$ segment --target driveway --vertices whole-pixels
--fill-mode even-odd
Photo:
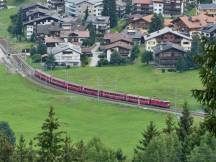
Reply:
[[[99,60],[98,56],[102,53],[97,51],[100,46],[100,43],[98,42],[96,42],[96,46],[91,50],[93,51],[91,51],[93,56],[92,56],[89,66],[92,67],[93,67],[97,66],[97,64]]]

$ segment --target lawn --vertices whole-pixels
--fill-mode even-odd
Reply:
[[[96,100],[91,98],[74,95],[69,95],[54,91],[47,90],[34,85],[17,75],[6,72],[2,66],[0,66],[0,121],[8,121],[18,137],[21,133],[28,139],[32,138],[40,131],[40,127],[47,115],[50,106],[54,106],[56,113],[60,120],[63,130],[67,131],[68,135],[70,135],[73,141],[77,141],[81,139],[88,140],[93,137],[99,137],[103,140],[105,144],[113,148],[121,147],[127,155],[132,155],[133,149],[140,137],[140,133],[152,119],[160,129],[164,126],[164,122],[166,115],[162,113],[153,112],[125,106],[103,102],[99,102]]]
[[[125,21],[127,20],[119,20],[118,23],[118,25],[114,28],[111,29],[111,32],[121,32],[125,26],[127,22]]]
[[[35,2],[35,0],[11,0],[7,0],[8,5],[15,5],[15,6],[24,4],[25,3]],[[46,2],[46,0],[36,0],[38,2]]]
[[[116,91],[146,96],[155,97],[162,99],[170,100],[172,103],[174,109],[176,104],[177,108],[181,107],[186,100],[189,104],[191,109],[195,110],[199,110],[200,106],[192,96],[191,90],[197,88],[201,88],[201,83],[199,78],[198,71],[195,70],[182,73],[168,72],[162,73],[161,70],[158,70],[150,66],[148,66],[137,63],[138,64],[125,66],[107,67],[98,67],[92,68],[88,67],[84,68],[72,68],[68,70],[56,70],[49,73],[56,76],[70,81],[91,87]]]

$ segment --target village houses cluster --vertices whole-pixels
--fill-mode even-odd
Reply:
[[[113,51],[117,51],[123,57],[130,57],[131,51],[134,45],[139,45],[143,46],[145,50],[153,52],[154,64],[160,67],[175,67],[177,59],[187,54],[191,50],[193,35],[199,36],[216,37],[216,0],[213,0],[211,4],[200,4],[193,0],[131,0],[131,12],[128,16],[126,13],[127,4],[128,0],[116,0],[116,11],[119,20],[124,20],[126,23],[119,32],[111,32],[110,21],[110,16],[103,16],[103,0],[47,0],[46,4],[36,2],[24,5],[21,8],[22,16],[26,39],[29,41],[34,33],[37,40],[42,40],[47,47],[47,54],[51,54],[55,56],[56,63],[60,65],[77,66],[81,66],[81,56],[85,55],[89,57],[94,57],[98,50],[105,55],[109,62]],[[149,34],[149,28],[152,21],[153,13],[164,15],[164,28]],[[94,45],[88,46],[85,45],[85,41],[89,39],[91,35],[91,31],[86,27],[90,24],[93,24],[97,37],[96,41],[100,42],[98,47]],[[189,16],[185,14],[185,5],[188,3],[195,3],[197,11],[195,16]],[[5,6],[5,0],[0,0],[0,8]]]

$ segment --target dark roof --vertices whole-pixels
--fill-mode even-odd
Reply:
[[[210,3],[208,4],[199,4],[199,8],[202,9],[216,9],[216,4],[214,3]]]
[[[38,24],[37,27],[37,34],[46,34],[46,35],[50,33],[52,31],[60,31],[61,30],[60,25],[59,23],[55,23],[51,24]]]
[[[132,43],[132,39],[128,37],[125,33],[108,33],[104,35],[104,39],[106,40],[110,40],[111,43],[119,41],[125,41],[129,43]]]
[[[207,33],[209,33],[216,32],[216,24],[211,24],[207,26],[203,28],[202,27],[202,32]]]
[[[52,10],[45,9],[37,7],[37,8],[31,10],[26,13],[27,16],[29,16],[36,13],[40,13],[39,12],[44,14],[47,15],[51,15],[56,13],[56,11]]]
[[[57,16],[53,15],[52,16],[48,15],[44,15],[46,16],[42,16],[38,18],[28,21],[27,21],[22,24],[26,25],[39,21],[49,18],[56,19],[54,20],[61,21],[61,18]]]
[[[21,6],[21,10],[22,8],[23,10],[29,8],[36,6],[40,6],[42,8],[47,8],[48,10],[48,5],[43,3],[37,2],[32,2],[34,3],[29,3]]]
[[[109,21],[110,17],[108,16],[88,16],[88,17],[86,21],[87,23],[100,24],[109,24]]]
[[[154,54],[156,55],[160,53],[174,48],[175,49],[182,52],[187,52],[183,49],[184,48],[176,44],[169,42],[170,43],[158,44],[154,49]]]
[[[120,42],[115,42],[108,45],[105,45],[104,48],[106,50],[114,48],[119,47],[129,50],[133,49],[132,48],[132,46],[127,44],[128,43]]]

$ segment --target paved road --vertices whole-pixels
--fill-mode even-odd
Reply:
[[[5,60],[5,56],[6,57],[0,47],[0,64],[1,64],[5,63],[3,61],[4,58]]]
[[[101,52],[97,52],[98,48],[100,47],[100,43],[98,42],[97,41],[96,45],[92,50],[93,57],[92,57],[89,65],[90,67],[94,67],[98,65],[97,64],[99,60],[98,56],[102,53]]]

